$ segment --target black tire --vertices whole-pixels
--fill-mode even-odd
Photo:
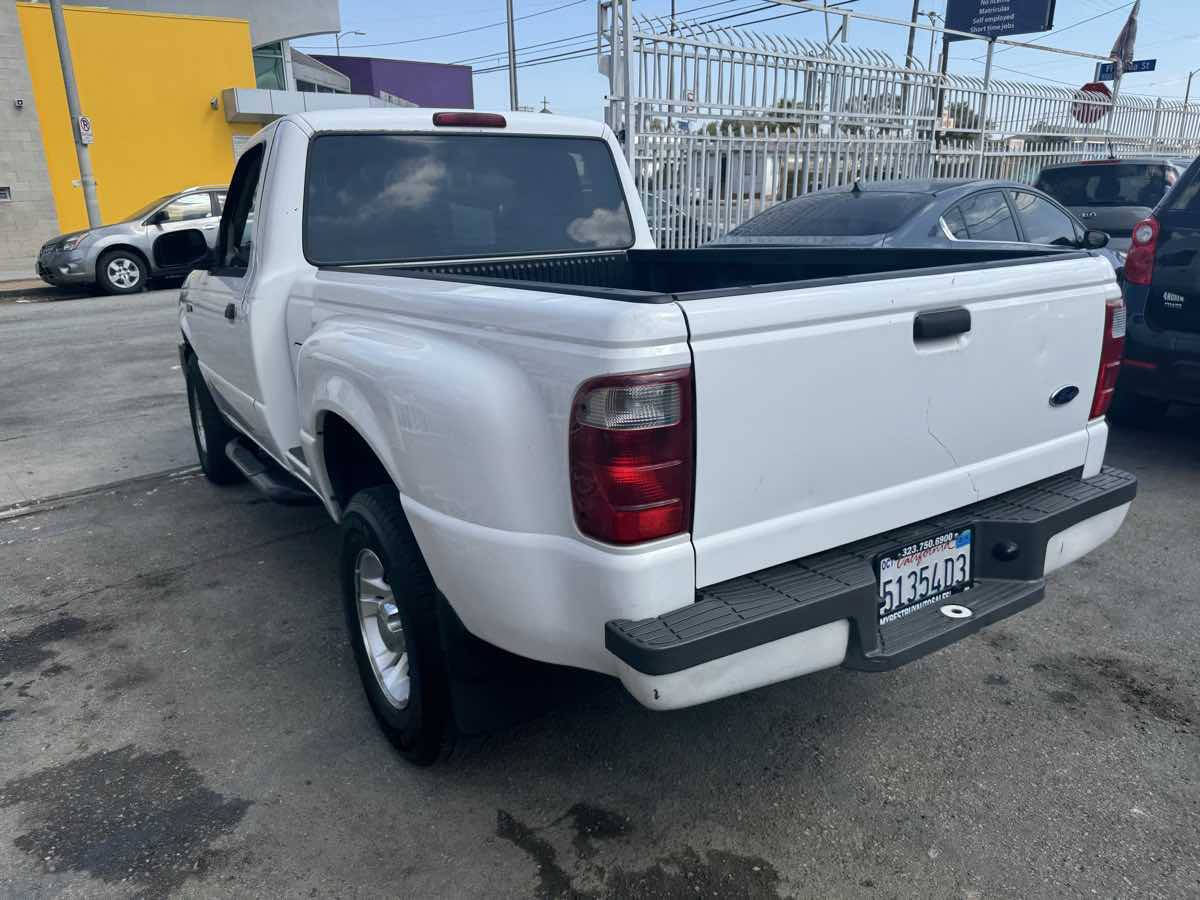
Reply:
[[[1108,414],[1109,419],[1120,426],[1140,428],[1152,428],[1160,424],[1167,414],[1170,405],[1168,401],[1118,390],[1113,399]]]
[[[196,356],[189,353],[185,369],[185,377],[193,436],[200,465],[209,481],[219,485],[232,484],[243,480],[243,476],[225,454],[225,445],[237,435],[218,409],[200,372]]]
[[[98,285],[105,293],[118,295],[135,293],[145,290],[149,277],[149,268],[144,258],[138,252],[121,249],[115,249],[104,253],[98,258],[96,275]]]
[[[447,747],[452,714],[444,653],[441,644],[436,611],[438,597],[434,582],[405,517],[396,488],[390,485],[367,488],[354,495],[347,507],[342,522],[342,542],[339,569],[348,634],[362,684],[375,717],[388,739],[408,761],[421,766],[433,764]],[[366,550],[372,552],[382,564],[382,573],[399,617],[407,660],[408,689],[407,700],[401,707],[384,690],[368,652],[366,629],[359,615],[359,566]]]

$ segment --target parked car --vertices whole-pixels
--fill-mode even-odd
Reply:
[[[1023,245],[1040,249],[1091,249],[1099,251],[1117,271],[1122,259],[1106,250],[1107,237],[1100,231],[1091,231],[1053,199],[1025,184],[1000,180],[964,180],[936,179],[862,182],[825,189],[778,203],[733,229],[715,243],[719,245],[758,245],[1008,249]]]
[[[1111,238],[1110,247],[1123,256],[1128,251],[1133,226],[1148,215],[1188,166],[1189,160],[1153,158],[1110,158],[1049,166],[1042,169],[1034,185],[1065,206],[1088,227],[1106,232]]]
[[[156,261],[152,249],[154,241],[164,234],[181,229],[200,229],[210,247],[215,246],[216,233],[225,197],[226,186],[211,185],[191,187],[158,198],[117,223],[57,236],[41,247],[36,263],[37,275],[49,284],[59,286],[95,284],[109,294],[126,294],[143,290],[152,279],[186,275],[187,266],[165,266]]]
[[[1113,415],[1131,421],[1149,422],[1164,415],[1172,403],[1200,405],[1200,160],[1192,164],[1148,217],[1132,229],[1132,245],[1126,260],[1126,280],[1124,291],[1129,317],[1127,345]]]
[[[410,761],[431,763],[450,730],[475,731],[479,719],[511,705],[489,661],[513,656],[609,674],[651,709],[683,708],[836,665],[881,672],[931,652],[1041,599],[1047,574],[1091,551],[1117,532],[1137,488],[1134,476],[1103,466],[1111,381],[1119,364],[1125,312],[1111,266],[1089,253],[1043,251],[1023,246],[656,249],[616,136],[604,124],[555,116],[418,109],[345,109],[286,115],[253,137],[236,165],[214,255],[186,280],[179,297],[180,351],[198,457],[207,478],[220,485],[244,478],[277,501],[317,498],[342,529],[337,571],[351,644],[367,698],[384,731]],[[1052,625],[1059,643],[1090,646],[1079,629]],[[155,251],[167,255],[176,242],[199,243],[195,232],[161,237]]]

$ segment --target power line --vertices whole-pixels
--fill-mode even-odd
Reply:
[[[563,48],[560,52],[546,56],[518,62],[517,68],[572,60],[585,57],[595,52],[595,45],[589,42],[587,46],[576,49]],[[691,26],[700,26],[776,8],[776,4],[768,3],[760,6],[752,6],[726,15],[698,21],[686,21],[680,24]],[[778,15],[737,23],[739,27],[761,23],[813,11],[806,8]],[[507,64],[474,70],[474,75],[487,74],[508,69]],[[716,6],[725,5],[732,0],[724,0],[724,2],[709,4],[680,11],[684,14]],[[575,38],[564,37],[554,41],[548,41],[541,44],[530,45],[522,50],[569,41]],[[832,10],[858,1],[858,0],[843,0],[828,7]],[[506,50],[473,59],[482,59],[505,55]],[[575,37],[591,37],[595,32],[589,32]]]
[[[584,38],[590,38],[595,36],[595,31],[593,30],[581,34],[528,45],[518,48],[518,52]],[[718,2],[709,3],[679,11],[677,15],[686,14],[719,6],[726,6],[740,0],[718,0]],[[453,64],[467,63],[479,60],[486,60],[493,57],[507,55],[507,48],[495,52],[483,54],[466,59],[456,60]],[[746,11],[752,11],[748,7]]]
[[[417,38],[395,41],[347,45],[347,49],[372,48],[394,46],[410,44],[456,36],[508,25],[507,19],[503,21],[442,34],[425,36]],[[570,0],[570,2],[514,18],[514,21],[528,19],[586,3],[592,0]],[[313,49],[333,49],[328,47],[312,48]]]

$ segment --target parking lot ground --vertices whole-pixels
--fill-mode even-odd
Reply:
[[[89,296],[62,303],[0,304],[0,508],[128,478],[196,464],[189,427],[183,380],[175,347],[178,290],[165,290],[114,297]]]
[[[0,896],[173,896],[868,897],[1195,896],[1200,890],[1200,619],[1200,417],[1175,417],[1159,432],[1114,432],[1109,460],[1138,474],[1142,491],[1121,534],[1083,562],[1053,576],[1042,604],[900,670],[880,676],[834,670],[677,713],[648,713],[613,683],[521,726],[462,742],[440,767],[420,771],[404,764],[374,728],[349,657],[333,573],[337,532],[320,510],[273,507],[246,487],[216,488],[194,473],[154,474],[0,516]],[[148,427],[190,442],[181,397],[120,421],[125,432]],[[148,335],[135,342],[150,374],[173,354],[171,323],[164,321],[158,344]],[[97,443],[93,485],[108,480],[125,443]],[[127,377],[112,379],[112,391],[167,393]],[[72,466],[45,438],[50,465]],[[88,367],[71,362],[64,378],[91,377]],[[88,386],[53,383],[53,391],[89,390]]]

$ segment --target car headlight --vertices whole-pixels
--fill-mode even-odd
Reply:
[[[63,240],[60,245],[60,249],[68,251],[76,249],[88,236],[84,234],[68,238]]]

